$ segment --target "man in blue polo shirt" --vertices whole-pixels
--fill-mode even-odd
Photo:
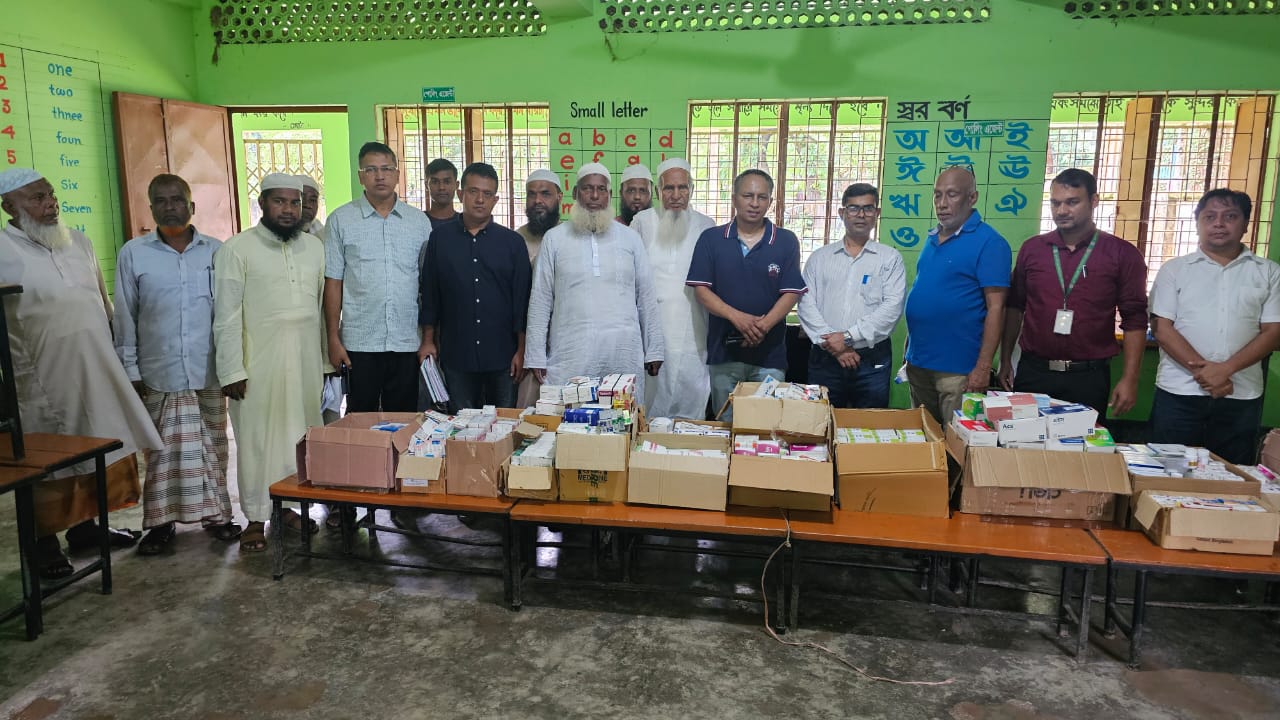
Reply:
[[[735,385],[741,381],[763,381],[767,376],[783,381],[786,368],[785,319],[806,289],[800,270],[799,242],[794,234],[771,224],[766,215],[773,199],[773,178],[759,169],[749,169],[735,177],[732,200],[736,219],[729,224],[705,230],[696,243],[686,284],[695,288],[696,298],[708,311],[707,345],[713,410],[723,407]],[[724,420],[732,419],[730,410]]]
[[[1012,254],[1009,244],[973,209],[978,197],[974,174],[964,167],[948,167],[936,179],[933,198],[939,225],[929,233],[918,261],[916,279],[907,299],[905,312],[908,330],[907,373],[913,405],[925,407],[944,426],[960,406],[964,392],[983,392],[989,387],[993,358],[1000,341],[1004,303],[1010,281]]]

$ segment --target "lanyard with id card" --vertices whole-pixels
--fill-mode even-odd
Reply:
[[[1065,283],[1060,256],[1061,248],[1054,245],[1054,264],[1058,280],[1063,293],[1063,307],[1056,312],[1053,329],[1054,334],[1069,335],[1072,330],[1074,311],[1067,309],[1067,299],[1085,269],[1086,264],[1096,243],[1099,232],[1095,231],[1071,279],[1070,284]]]

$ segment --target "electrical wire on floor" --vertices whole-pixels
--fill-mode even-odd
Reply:
[[[764,564],[760,586],[764,609],[764,626],[767,633],[775,640],[783,645],[816,649],[829,655],[842,664],[853,670],[865,679],[875,681],[901,685],[924,686],[942,686],[954,683],[954,678],[938,681],[903,680],[874,675],[856,665],[851,661],[835,651],[814,642],[783,640],[771,626],[768,596],[765,579],[770,565],[776,555],[782,550],[791,546],[791,527],[788,515],[784,510],[782,514],[786,527],[786,535],[782,543],[770,553]]]

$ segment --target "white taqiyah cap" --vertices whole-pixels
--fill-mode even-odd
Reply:
[[[622,182],[624,183],[630,180],[641,179],[652,181],[652,175],[646,166],[640,163],[638,163],[627,166],[622,175]]]
[[[303,189],[303,181],[297,176],[280,173],[271,173],[264,177],[260,187],[263,192],[274,189],[287,189],[294,190],[301,193]]]
[[[43,179],[42,175],[33,169],[27,168],[14,168],[0,173],[0,195],[6,194],[25,186]]]
[[[295,177],[302,183],[304,187],[310,187],[320,193],[321,189],[316,180],[308,175],[302,174]]]
[[[663,161],[658,167],[657,175],[660,181],[663,174],[669,170],[674,169],[680,169],[691,175],[691,167],[687,161],[683,158],[677,157],[672,157]]]
[[[526,181],[526,185],[536,181],[542,181],[552,183],[558,188],[562,189],[560,178],[554,173],[548,169],[537,169],[530,173]]]
[[[577,173],[577,179],[579,180],[588,175],[598,174],[604,176],[607,183],[611,183],[611,175],[607,167],[602,164],[597,162],[593,162],[584,165],[580,167]]]

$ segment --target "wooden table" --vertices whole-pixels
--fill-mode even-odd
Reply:
[[[457,544],[482,547],[501,547],[503,563],[499,569],[429,563],[412,563],[387,559],[361,558],[366,561],[389,566],[501,576],[504,584],[504,598],[508,603],[512,600],[510,512],[516,501],[508,498],[492,498],[456,495],[390,492],[382,493],[300,484],[295,474],[272,485],[269,490],[273,505],[270,531],[274,557],[273,578],[278,581],[284,577],[286,556],[284,548],[283,525],[280,521],[284,501],[300,502],[302,518],[308,518],[310,503],[322,503],[347,507],[369,507],[370,523],[367,527],[372,538],[380,531],[431,539]],[[372,521],[373,511],[379,508],[394,510],[407,509],[454,515],[478,515],[500,519],[503,525],[500,542],[476,541],[435,534],[407,531],[397,527],[380,526]],[[307,531],[305,522],[301,532],[302,548],[294,553],[299,557],[324,558],[354,557],[352,550],[353,529],[345,519],[342,525],[343,555],[312,551],[311,533]]]
[[[1136,670],[1140,664],[1147,603],[1146,593],[1149,573],[1190,575],[1242,579],[1280,580],[1280,555],[1263,556],[1164,549],[1155,544],[1143,532],[1124,530],[1092,530],[1091,534],[1110,556],[1105,606],[1105,629],[1109,634],[1117,625],[1130,637],[1128,666]],[[1120,618],[1116,596],[1116,571],[1123,569],[1135,571],[1132,612],[1129,623]]]
[[[797,622],[801,573],[799,567],[804,561],[800,545],[804,543],[834,544],[922,553],[930,557],[929,602],[934,603],[938,560],[945,557],[966,560],[971,564],[965,605],[972,609],[981,559],[1013,560],[1062,567],[1057,620],[1060,633],[1065,615],[1077,624],[1076,658],[1083,659],[1087,646],[1089,626],[1090,590],[1094,570],[1106,565],[1107,555],[1086,530],[1015,523],[989,522],[976,515],[958,513],[947,519],[860,512],[835,509],[829,522],[798,517],[791,522],[795,571],[790,603],[792,628]],[[1067,604],[1071,596],[1068,579],[1071,571],[1081,574],[1079,610],[1074,612]],[[814,564],[835,561],[809,561]]]
[[[622,583],[592,582],[586,585],[673,593],[672,587],[644,586],[630,582],[630,569],[633,553],[642,547],[639,541],[644,535],[755,542],[770,546],[778,545],[786,536],[786,521],[781,510],[732,506],[725,511],[715,511],[609,503],[555,502],[523,499],[510,511],[513,530],[513,610],[522,606],[524,581],[533,568],[531,536],[538,526],[578,526],[619,532],[624,542]],[[789,580],[785,561],[781,563],[777,588],[777,625],[780,632],[786,630],[785,597]],[[691,549],[699,554],[744,556],[764,558],[768,553],[751,554],[706,548]],[[749,597],[735,593],[724,597],[764,601],[759,595]],[[644,546],[654,549],[676,549],[671,547]],[[698,590],[698,595],[711,595]]]
[[[23,571],[24,589],[23,602],[0,615],[0,623],[20,614],[26,615],[28,639],[34,639],[43,630],[42,613],[42,599],[96,572],[101,572],[103,594],[110,594],[112,589],[111,548],[108,519],[105,459],[107,454],[124,446],[120,440],[44,433],[26,433],[18,442],[10,443],[9,438],[0,439],[0,468],[20,474],[35,473],[35,477],[14,486],[20,549],[29,545],[30,554],[24,553],[24,562],[30,566]],[[55,472],[89,460],[94,461],[98,508],[98,522],[100,542],[99,558],[56,584],[42,589],[35,550],[36,532],[34,516],[33,484]],[[25,446],[26,453],[19,457],[14,454],[14,446]]]

